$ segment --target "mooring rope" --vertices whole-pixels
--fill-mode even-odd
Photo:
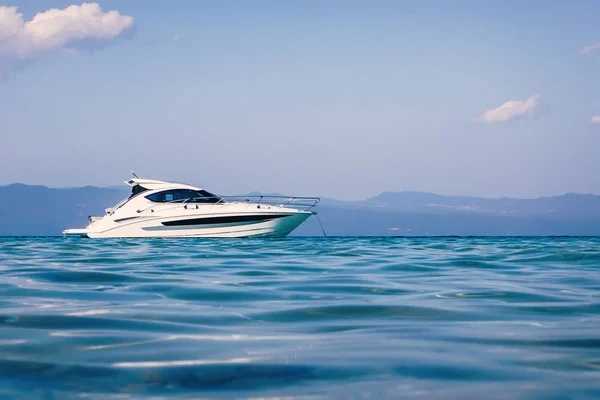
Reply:
[[[326,233],[323,227],[319,214],[315,212],[314,214],[316,215],[324,237],[327,237]]]

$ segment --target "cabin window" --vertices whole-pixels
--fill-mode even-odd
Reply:
[[[156,193],[146,196],[148,200],[159,203],[174,202],[201,203],[216,203],[221,200],[218,196],[203,190],[179,189],[174,189],[172,190],[168,190]]]

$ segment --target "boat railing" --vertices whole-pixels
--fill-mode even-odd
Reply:
[[[226,202],[236,202],[240,203],[242,202],[251,205],[261,206],[263,205],[268,206],[285,207],[292,208],[304,211],[307,211],[313,208],[320,202],[320,198],[316,197],[302,197],[294,196],[272,195],[239,195],[235,196],[222,196],[221,199]],[[220,201],[214,205],[216,205],[223,202]]]
[[[257,206],[258,209],[262,206],[271,206],[292,208],[304,211],[308,211],[316,206],[320,202],[320,198],[316,197],[306,197],[274,195],[236,195],[232,196],[198,197],[199,198],[178,199],[166,202],[157,203],[142,209],[138,209],[137,212],[140,213],[150,210],[151,211],[159,205],[174,205],[176,207],[182,207],[187,208],[191,206],[208,205],[212,207],[219,205],[224,205],[230,203],[244,203],[248,206]],[[218,200],[208,202],[205,200]],[[201,200],[199,203],[195,200]]]

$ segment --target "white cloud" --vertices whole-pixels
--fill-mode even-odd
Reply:
[[[600,124],[600,116],[593,116],[590,121],[593,124]]]
[[[183,38],[183,35],[179,33],[177,33],[171,37],[173,41],[177,41]]]
[[[525,100],[514,100],[508,101],[496,108],[485,111],[477,120],[482,122],[491,123],[505,122],[521,116],[533,115],[538,108],[540,103],[540,95],[535,95]]]
[[[588,54],[594,51],[599,50],[600,50],[600,42],[593,44],[584,46],[581,51],[580,53],[583,55]]]
[[[84,3],[80,5],[71,5],[61,10],[57,9],[52,9],[36,14],[30,21],[24,21],[23,15],[17,12],[17,7],[0,6],[0,60],[3,58],[15,61],[24,61],[33,59],[43,55],[92,42],[99,44],[104,44],[116,38],[133,26],[133,18],[114,11],[103,12],[98,3]]]

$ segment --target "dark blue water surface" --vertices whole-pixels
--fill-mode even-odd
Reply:
[[[291,238],[280,240],[101,240],[52,238],[0,238],[0,398],[102,398],[113,399],[162,398],[351,398],[364,399],[395,398],[445,399],[485,398],[510,399],[567,399],[600,398],[600,238]]]

